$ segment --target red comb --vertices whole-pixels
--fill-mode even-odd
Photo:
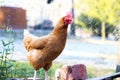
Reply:
[[[64,19],[65,23],[70,24],[72,22],[73,16],[71,12],[67,12],[66,14],[67,14]]]
[[[72,12],[67,12],[66,15],[67,16],[72,19],[73,19],[73,15]]]

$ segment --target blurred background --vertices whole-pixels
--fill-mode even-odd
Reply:
[[[119,50],[120,44],[119,40],[120,34],[120,0],[108,0],[110,1],[104,0],[63,0],[65,1],[59,0],[0,0],[0,52],[1,68],[0,66],[1,71],[0,75],[1,78],[6,77],[5,75],[3,76],[2,74],[6,74],[8,78],[9,77],[29,77],[33,75],[33,72],[29,69],[32,69],[31,65],[29,65],[26,55],[27,55],[27,51],[25,49],[23,45],[23,29],[28,29],[33,34],[37,36],[43,36],[49,34],[52,30],[56,24],[59,19],[63,16],[66,15],[67,12],[72,11],[74,18],[72,23],[69,27],[68,32],[68,37],[66,45],[64,50],[62,53],[54,62],[55,63],[49,72],[51,76],[51,80],[53,80],[55,70],[59,68],[63,65],[84,64],[87,68],[88,78],[91,78],[105,75],[109,74],[114,73],[120,69],[120,57],[119,59],[120,53],[120,48]],[[8,76],[6,72],[2,71],[3,67],[7,66],[4,70],[10,70]],[[44,78],[43,72],[42,74],[40,70],[40,75],[36,75],[39,77],[39,76],[43,76]],[[5,58],[6,62],[3,62]],[[20,66],[24,64],[25,66]],[[59,62],[59,65],[55,65],[58,64]]]

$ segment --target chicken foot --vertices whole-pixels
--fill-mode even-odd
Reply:
[[[44,73],[45,71],[45,80],[49,80],[48,75],[48,73],[45,69]]]
[[[36,70],[34,70],[34,76],[33,80],[36,80]]]

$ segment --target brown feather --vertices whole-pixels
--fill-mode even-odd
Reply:
[[[26,36],[24,33],[24,45],[26,49],[28,52],[28,59],[33,66],[35,70],[37,70],[43,67],[46,71],[47,70],[51,67],[52,63],[53,60],[58,57],[63,50],[66,42],[67,34],[67,30],[68,24],[64,23],[64,18],[62,18],[58,23],[51,33],[52,34],[46,35],[48,36],[37,38],[39,37],[35,37],[29,33],[29,35],[27,34]]]

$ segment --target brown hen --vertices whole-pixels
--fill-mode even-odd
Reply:
[[[36,71],[41,68],[43,68],[45,71],[45,80],[48,80],[47,70],[48,72],[48,70],[51,66],[54,59],[58,57],[63,50],[65,45],[67,36],[67,32],[68,24],[70,24],[72,20],[72,15],[73,14],[69,13],[68,14],[59,20],[57,24],[54,28],[52,32],[49,35],[41,37],[37,37],[33,35],[26,30],[24,30],[24,45],[26,49],[28,52],[28,56],[27,56],[30,63],[34,68],[35,69],[34,74],[34,80],[35,80],[36,76]]]

